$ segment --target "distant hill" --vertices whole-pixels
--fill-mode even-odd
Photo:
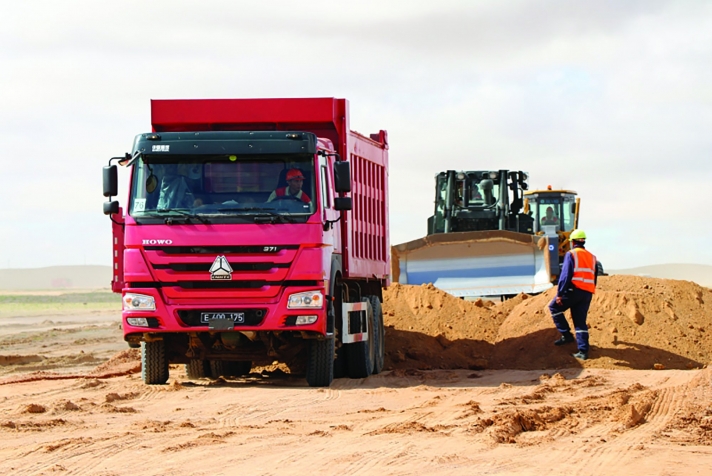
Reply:
[[[111,287],[112,271],[111,266],[83,266],[54,266],[41,268],[19,269],[0,269],[0,290],[51,290],[74,289],[107,289]]]
[[[688,264],[662,264],[660,265],[653,265],[627,269],[615,270],[606,271],[610,274],[646,276],[659,278],[691,281],[706,287],[712,287],[712,265]]]

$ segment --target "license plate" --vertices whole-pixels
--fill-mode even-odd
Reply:
[[[223,320],[228,321],[233,323],[242,324],[245,322],[245,312],[201,312],[201,323],[209,323],[214,320]]]

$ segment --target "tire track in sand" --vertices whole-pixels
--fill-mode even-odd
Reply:
[[[235,428],[247,422],[253,422],[260,419],[271,420],[297,409],[301,408],[312,407],[319,404],[336,400],[341,397],[341,390],[334,388],[328,387],[326,388],[311,389],[304,391],[300,389],[276,400],[253,402],[241,407],[237,406],[226,407],[220,418],[217,419],[219,428]]]
[[[659,431],[667,425],[684,399],[688,385],[682,385],[658,390],[658,395],[650,410],[644,418],[643,422],[632,428],[626,429],[614,440],[593,450],[577,450],[575,457],[580,463],[579,467],[582,475],[600,476],[629,458],[632,453],[638,449]],[[617,425],[611,425],[612,432],[621,426]]]

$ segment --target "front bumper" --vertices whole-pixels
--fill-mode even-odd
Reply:
[[[201,321],[201,313],[209,312],[216,313],[242,313],[244,317],[243,322],[235,322],[233,331],[303,331],[325,335],[327,330],[326,307],[325,303],[319,308],[286,309],[289,295],[300,292],[319,290],[326,296],[324,288],[306,287],[285,288],[276,302],[262,302],[246,299],[237,299],[232,296],[227,296],[223,299],[195,299],[190,302],[182,301],[178,304],[166,304],[159,289],[151,288],[125,288],[122,293],[131,293],[151,296],[155,298],[156,309],[150,311],[122,310],[122,321],[123,333],[126,340],[128,335],[142,333],[171,333],[208,332],[216,330],[210,328],[209,324]],[[296,325],[298,316],[316,316],[316,320],[313,324]],[[128,318],[146,318],[148,326],[129,325]]]

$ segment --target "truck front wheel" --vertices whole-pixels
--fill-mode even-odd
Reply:
[[[157,341],[147,342],[141,342],[141,352],[142,378],[145,383],[150,385],[163,384],[167,382],[169,375],[169,367],[165,349],[165,343],[162,339]]]
[[[312,387],[327,387],[332,383],[333,379],[335,348],[334,338],[328,338],[320,340],[315,339],[309,341],[308,350],[308,356],[306,378],[308,384]]]

